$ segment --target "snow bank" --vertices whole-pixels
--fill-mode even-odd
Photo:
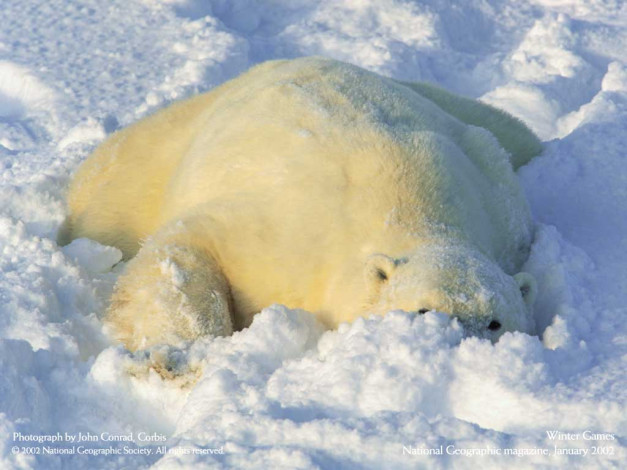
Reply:
[[[417,468],[619,468],[625,459],[625,381],[627,262],[627,173],[624,169],[627,143],[627,11],[624,3],[595,0],[474,1],[457,4],[442,0],[350,0],[326,1],[198,0],[66,1],[5,0],[0,15],[0,462],[2,468]],[[458,323],[437,312],[415,317],[398,311],[324,332],[309,313],[272,305],[258,315],[250,328],[228,338],[202,339],[181,349],[162,347],[133,355],[109,341],[100,320],[115,280],[123,268],[118,250],[83,239],[59,248],[54,241],[65,214],[64,191],[72,170],[109,133],[176,99],[213,87],[261,60],[323,53],[403,80],[427,80],[504,108],[525,121],[545,140],[545,152],[518,172],[539,227],[526,269],[537,277],[539,288],[536,316],[539,336],[507,334],[496,344],[465,336]],[[165,380],[148,365],[157,358],[167,358],[172,379]]]

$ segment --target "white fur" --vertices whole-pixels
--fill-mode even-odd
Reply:
[[[533,282],[526,276],[513,277],[526,259],[533,234],[529,210],[509,159],[521,165],[539,151],[539,142],[525,126],[501,111],[424,84],[403,84],[347,64],[320,57],[264,63],[209,93],[176,104],[110,137],[80,168],[69,191],[70,215],[61,238],[89,237],[122,249],[127,259],[134,256],[117,285],[107,317],[115,333],[131,349],[209,334],[226,334],[250,324],[255,313],[274,302],[315,312],[329,328],[364,314],[400,308],[410,311],[437,309],[458,316],[470,329],[483,335],[489,323],[497,318],[504,327],[488,334],[495,338],[505,330],[531,330],[529,308],[520,294],[533,291]]]

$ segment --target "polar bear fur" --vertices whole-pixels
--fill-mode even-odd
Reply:
[[[541,151],[539,141],[521,122],[496,109],[425,84],[398,82],[341,62],[319,57],[267,62],[208,93],[175,104],[111,136],[80,166],[69,189],[69,216],[60,234],[61,242],[84,236],[121,249],[129,263],[116,285],[105,319],[116,337],[132,350],[160,343],[176,344],[205,335],[227,335],[250,324],[255,313],[274,302],[311,311],[329,328],[364,315],[398,309],[419,313],[434,309],[454,315],[470,332],[495,339],[505,331],[532,331],[530,310],[536,286],[530,275],[518,272],[528,255],[533,233],[530,212],[513,170]]]

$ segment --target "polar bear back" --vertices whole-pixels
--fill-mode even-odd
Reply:
[[[417,239],[442,235],[468,237],[499,261],[507,271],[515,271],[526,253],[518,253],[520,247],[527,246],[531,235],[529,211],[505,151],[489,131],[463,123],[429,99],[398,83],[344,63],[316,58],[271,62],[257,67],[235,80],[245,84],[218,91],[211,109],[197,122],[198,132],[171,181],[164,213],[166,218],[180,217],[184,212],[210,202],[226,208],[228,223],[236,232],[234,214],[241,214],[243,226],[284,226],[285,243],[293,245],[294,233],[315,229],[342,238],[328,243],[364,245],[373,250],[396,246],[400,252],[415,244]],[[254,214],[248,214],[247,207],[254,207]]]
[[[483,128],[473,127],[442,108],[447,106],[402,84],[344,63],[316,57],[263,64],[211,92],[174,105],[114,135],[81,167],[70,190],[71,217],[61,238],[85,236],[122,248],[128,258],[136,252],[140,241],[171,221],[209,212],[212,222],[230,236],[219,240],[220,250],[244,258],[246,239],[255,229],[258,237],[273,237],[271,246],[281,246],[281,252],[268,252],[268,259],[290,258],[290,253],[311,249],[312,231],[317,235],[315,247],[323,253],[336,250],[402,252],[417,244],[417,240],[441,236],[467,238],[500,263],[507,272],[515,272],[525,255],[518,247],[528,246],[531,235],[531,219],[507,155],[493,135]],[[480,105],[488,115],[492,108]]]

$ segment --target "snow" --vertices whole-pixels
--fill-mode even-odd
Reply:
[[[620,468],[625,459],[626,418],[627,208],[627,8],[625,2],[609,0],[473,0],[469,2],[389,0],[166,0],[61,1],[3,0],[0,14],[0,467],[5,468],[437,468]],[[426,80],[503,108],[525,121],[545,141],[543,154],[518,171],[539,229],[526,269],[539,281],[536,317],[539,335],[507,334],[497,343],[465,336],[459,324],[437,311],[414,317],[402,312],[363,319],[326,333],[309,313],[274,305],[262,310],[250,328],[227,338],[204,338],[179,349],[164,346],[133,355],[110,340],[100,321],[116,278],[124,267],[118,250],[82,239],[60,248],[54,240],[65,215],[64,192],[73,170],[106,135],[179,98],[210,89],[263,60],[314,54],[328,55],[402,80]],[[64,439],[48,446],[57,449],[83,446],[90,454],[60,455],[28,454],[25,446],[42,452],[47,444],[19,439],[58,435]],[[165,380],[147,365],[165,357],[172,377]],[[70,443],[77,433],[97,435],[97,442]],[[133,433],[133,442],[105,440]],[[546,431],[559,431],[563,438],[551,438]],[[167,454],[156,453],[165,438]],[[555,447],[580,454],[555,453]]]
[[[72,260],[92,273],[103,273],[111,270],[122,258],[122,252],[118,249],[114,247],[100,245],[96,242],[85,238],[74,239],[71,243],[61,248],[64,255]]]

